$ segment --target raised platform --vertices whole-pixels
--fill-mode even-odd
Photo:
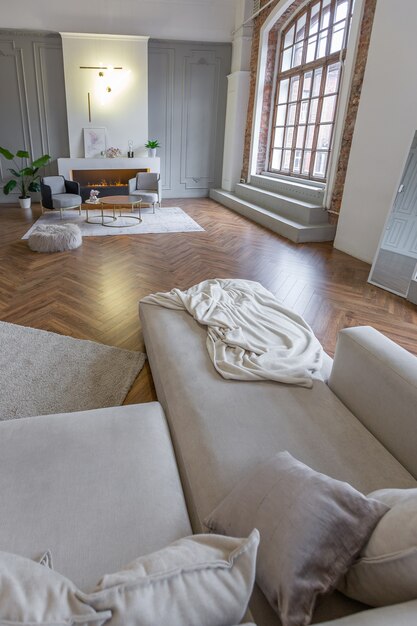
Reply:
[[[250,184],[237,184],[235,193],[213,188],[210,192],[210,197],[227,207],[297,243],[330,241],[334,239],[336,226],[329,224],[327,212],[323,207],[324,186],[272,178],[267,176],[252,176]]]

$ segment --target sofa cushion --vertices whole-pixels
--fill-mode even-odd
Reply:
[[[16,553],[30,558],[50,549],[53,555],[54,567],[83,590],[92,588],[104,572],[116,571],[135,556],[149,553],[192,533],[165,417],[158,402],[74,413],[27,418],[0,422],[0,488],[2,508],[0,519],[0,550]]]
[[[267,381],[251,382],[224,380],[214,369],[206,348],[206,329],[199,326],[186,312],[169,310],[153,305],[141,305],[140,310],[146,346],[159,399],[165,408],[179,464],[189,510],[195,529],[200,528],[201,522],[256,464],[280,451],[287,450],[294,456],[317,471],[346,482],[364,493],[388,486],[405,488],[417,486],[416,481],[354,416],[322,381],[315,381],[312,390]],[[254,614],[255,621],[261,624]]]
[[[85,602],[99,611],[110,609],[113,614],[107,626],[121,626],[137,624],[144,626],[166,625],[175,626],[194,626],[198,624],[210,626],[230,626],[242,619],[246,611],[255,580],[256,557],[260,534],[254,529],[248,538],[240,539],[215,535],[197,535],[181,539],[157,552],[137,559],[125,567],[122,571],[104,576],[92,594],[82,596]]]
[[[111,618],[111,611],[98,612],[77,596],[79,591],[71,581],[51,569],[24,557],[10,553],[0,552],[0,624],[31,626],[39,625],[50,626],[54,624],[79,624],[83,626],[101,626]]]
[[[374,491],[370,496],[391,507],[390,511],[380,521],[372,534],[368,543],[361,552],[360,558],[347,573],[339,585],[341,591],[351,597],[373,606],[385,606],[417,599],[417,489],[404,490],[392,489]]]
[[[282,452],[259,464],[250,476],[245,477],[220,504],[204,522],[211,531],[234,536],[244,536],[248,529],[255,527],[259,530],[261,539],[257,567],[257,581],[285,626],[310,623],[317,596],[327,593],[335,587],[340,576],[344,574],[367,540],[380,519],[390,508],[376,500],[368,499],[346,483],[334,480],[309,468],[295,459],[287,452]]]
[[[319,626],[415,626],[417,619],[417,600],[381,608],[370,610],[336,620],[327,621],[316,625]]]

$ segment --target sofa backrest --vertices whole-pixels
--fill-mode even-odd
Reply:
[[[416,479],[417,475],[417,358],[377,331],[373,328],[365,326],[343,330],[339,333],[333,367],[328,384],[331,389],[363,424]]]

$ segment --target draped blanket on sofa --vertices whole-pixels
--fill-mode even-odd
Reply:
[[[312,388],[312,375],[321,369],[323,350],[312,330],[302,317],[281,305],[274,295],[257,282],[234,279],[213,279],[204,281],[184,291],[176,289],[166,293],[157,293],[145,297],[141,302],[186,311],[199,323],[207,327],[207,349],[217,371],[226,379],[245,380],[269,380]]]

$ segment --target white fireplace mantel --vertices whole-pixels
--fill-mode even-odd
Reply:
[[[139,157],[131,158],[124,157],[120,158],[57,158],[59,174],[72,181],[72,170],[78,170],[135,169],[149,169],[150,172],[160,173],[160,157]]]

